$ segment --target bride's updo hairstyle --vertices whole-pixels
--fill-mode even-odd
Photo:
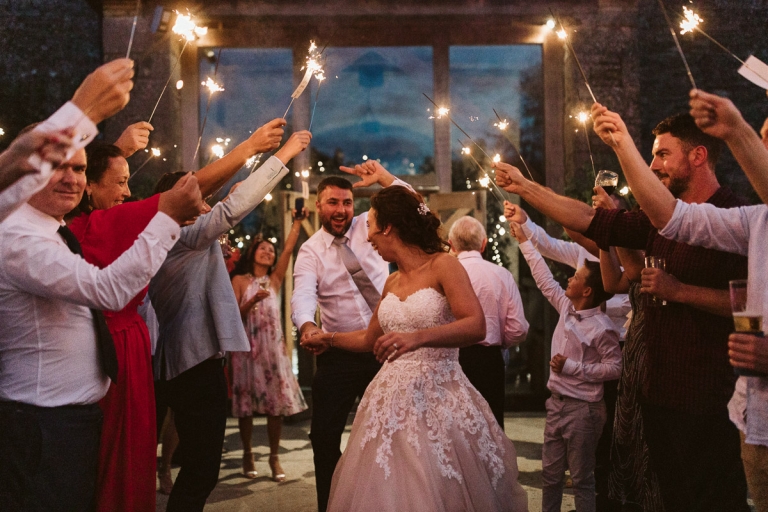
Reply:
[[[440,236],[441,220],[428,209],[421,195],[401,186],[391,186],[381,190],[371,197],[371,207],[376,211],[376,226],[382,229],[389,225],[396,231],[399,238],[406,244],[418,247],[428,254],[440,252],[447,252],[449,246]]]

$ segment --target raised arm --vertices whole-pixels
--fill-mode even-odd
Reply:
[[[582,263],[578,261],[581,252],[578,246],[574,243],[552,237],[542,228],[533,222],[522,208],[507,201],[504,201],[504,216],[510,222],[520,225],[525,235],[543,256],[576,268]]]
[[[609,251],[600,250],[600,266],[603,285],[606,292],[617,294],[623,294],[628,292],[629,288],[629,278],[622,272],[618,258],[614,247],[611,247]]]
[[[284,132],[283,127],[287,122],[283,119],[278,118],[267,123],[255,131],[248,139],[237,146],[225,156],[200,169],[196,174],[203,197],[207,197],[221,188],[236,172],[242,168],[251,156],[276,149],[280,145]]]
[[[690,95],[690,113],[701,130],[708,134],[719,138],[725,141],[737,161],[762,200],[768,203],[768,150],[765,145],[758,135],[744,119],[739,111],[730,100],[698,90],[691,90]]]
[[[672,215],[675,205],[675,199],[666,187],[653,173],[642,157],[628,133],[626,126],[619,115],[611,111],[596,102],[592,107],[592,116],[594,120],[594,129],[604,142],[612,147],[618,158],[625,176],[634,196],[654,226],[661,228],[668,222]]]
[[[32,130],[18,136],[4,152],[0,153],[0,193],[26,175],[40,171],[30,164],[29,159],[33,154],[37,154],[41,160],[50,162],[53,168],[58,167],[66,158],[67,152],[73,143],[71,130],[45,132]]]
[[[124,157],[128,158],[138,151],[147,148],[150,133],[154,128],[149,122],[141,121],[128,126],[123,132],[114,144],[117,147],[122,151]]]
[[[496,181],[499,186],[512,193],[518,194],[528,203],[545,215],[564,227],[580,233],[585,232],[589,226],[594,215],[594,210],[587,205],[574,199],[559,195],[547,188],[526,179],[517,168],[503,162],[494,163],[496,171]]]
[[[279,289],[282,285],[288,265],[299,237],[301,228],[302,218],[297,218],[297,213],[294,209],[292,212],[293,221],[291,229],[287,237],[281,254],[270,277],[271,285],[272,289]],[[304,219],[309,211],[305,207],[304,212],[305,212]]]

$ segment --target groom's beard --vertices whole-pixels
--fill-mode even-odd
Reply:
[[[336,237],[344,236],[351,226],[352,217],[346,218],[348,217],[344,214],[333,213],[335,214],[328,216],[321,214],[320,219],[321,224],[326,231]]]

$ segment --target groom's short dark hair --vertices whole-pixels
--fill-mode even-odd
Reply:
[[[337,176],[330,176],[325,178],[320,181],[317,187],[317,195],[318,201],[321,194],[326,188],[330,187],[334,187],[339,188],[345,190],[352,190],[353,188],[351,182],[344,178]]]

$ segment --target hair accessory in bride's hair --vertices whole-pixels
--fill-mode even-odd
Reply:
[[[421,202],[418,207],[417,210],[420,215],[427,215],[430,211],[430,210],[424,202]]]

